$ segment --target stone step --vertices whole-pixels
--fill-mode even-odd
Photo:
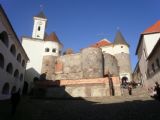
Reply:
[[[142,87],[138,88],[136,88],[132,89],[132,96],[149,96],[149,95],[146,89]],[[129,96],[128,89],[122,89],[122,95],[125,96]]]

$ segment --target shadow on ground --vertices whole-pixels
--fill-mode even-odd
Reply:
[[[124,101],[126,100],[120,101],[122,100],[114,102],[116,101],[114,100],[119,98],[109,98],[111,97],[95,100],[99,102],[93,102],[82,99],[81,98],[77,99],[38,99],[32,98],[25,96],[26,97],[22,97],[21,103],[19,105],[16,113],[15,116],[11,117],[10,112],[10,106],[9,101],[1,101],[0,104],[0,120],[66,120],[118,120],[160,120],[160,102],[155,100],[136,100]]]
[[[77,98],[76,99],[71,97],[66,91],[65,93],[65,87],[60,87],[56,85],[60,83],[42,81],[41,83],[37,83],[38,87],[33,91],[32,96],[22,96],[21,101],[14,116],[11,116],[11,105],[9,100],[7,101],[0,101],[0,120],[160,120],[160,102],[156,100],[154,100],[149,97],[138,97],[133,96],[127,97],[122,96],[116,97],[93,98],[89,99]],[[57,90],[58,91],[60,92],[56,95]],[[54,91],[54,98],[52,95]],[[51,88],[54,87],[54,89]],[[56,89],[56,91],[53,90]],[[50,94],[47,93],[52,93]]]

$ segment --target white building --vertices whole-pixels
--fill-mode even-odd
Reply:
[[[28,60],[28,58],[17,36],[9,20],[2,7],[0,5],[0,100],[10,98],[11,93],[20,90],[22,93],[24,82],[24,77],[26,64]]]
[[[59,42],[58,38],[54,32],[49,35],[48,36],[45,32],[47,21],[47,19],[43,12],[41,12],[36,16],[34,17],[34,21],[32,37],[23,37],[22,40],[22,45],[24,48],[30,60],[29,61],[27,64],[26,71],[25,80],[28,84],[31,89],[33,84],[32,84],[35,79],[39,78],[42,73],[42,63],[43,57],[48,55],[55,56],[59,56],[61,52],[62,46],[63,45]]]
[[[149,87],[151,82],[150,81],[152,80],[148,80],[151,78],[149,74],[152,74],[149,72],[153,72],[154,71],[149,68],[151,68],[150,61],[153,58],[148,58],[151,54],[155,54],[157,53],[153,53],[154,48],[158,42],[158,41],[160,38],[160,21],[157,21],[156,23],[145,30],[140,36],[139,42],[137,47],[136,54],[137,56],[138,54],[138,65],[137,65],[139,68],[142,82],[147,87]],[[154,79],[153,81],[155,81]],[[154,68],[154,65],[153,66]]]

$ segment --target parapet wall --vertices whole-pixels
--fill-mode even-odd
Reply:
[[[56,80],[73,79],[85,79],[94,78],[102,78],[103,76],[103,60],[102,53],[101,49],[97,48],[86,48],[81,51],[81,53],[76,54],[72,54],[61,56],[56,59],[55,66],[55,72],[56,73],[52,74],[52,80]],[[54,60],[53,61],[54,63]]]
[[[96,48],[90,47],[82,50],[81,53],[65,55],[56,57],[52,56],[45,56],[43,57],[42,68],[42,74],[46,74],[46,79],[49,80],[63,80],[67,79],[71,80],[82,79],[86,79],[103,78],[103,77],[108,75],[109,74],[112,76],[119,76],[119,69],[117,61],[115,57],[111,55],[106,53],[102,54],[102,50],[100,48]]]
[[[111,93],[111,89],[109,85],[109,80],[108,78],[97,78],[95,79],[84,79],[70,80],[66,80],[48,81],[37,81],[35,82],[36,87],[43,89],[44,92],[45,90],[44,96],[47,97],[52,98],[57,98],[74,97],[101,97],[112,96]],[[113,85],[114,96],[121,96],[121,91],[119,77],[113,77],[109,79],[111,80],[112,80]],[[38,90],[37,92],[39,92]]]

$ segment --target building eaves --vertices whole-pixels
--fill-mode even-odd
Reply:
[[[24,53],[27,59],[29,60],[29,58],[26,53],[19,39],[12,26],[11,23],[8,18],[7,15],[4,10],[1,4],[0,5],[0,10],[4,16],[12,31],[17,40],[18,44],[21,46],[22,50]]]

